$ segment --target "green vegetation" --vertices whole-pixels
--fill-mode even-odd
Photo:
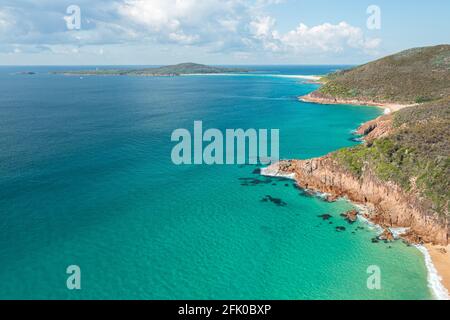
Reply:
[[[325,85],[318,91],[324,95],[340,98],[354,98],[365,101],[403,103],[416,103],[420,105],[403,109],[392,115],[392,131],[387,137],[376,139],[366,144],[337,151],[333,156],[353,174],[359,178],[367,169],[383,181],[394,182],[406,191],[417,193],[419,197],[426,200],[431,210],[442,215],[448,215],[450,198],[450,44],[432,47],[411,49],[350,70],[341,71],[327,76]]]
[[[57,74],[75,75],[79,76],[86,75],[86,76],[93,75],[108,75],[141,76],[177,76],[187,74],[207,74],[230,73],[239,73],[248,72],[248,70],[232,68],[215,67],[192,63],[183,63],[180,64],[155,68],[131,69],[103,69],[89,70],[69,71],[53,72]]]
[[[359,178],[364,171],[369,169],[381,180],[395,182],[406,191],[418,191],[422,197],[429,200],[431,209],[441,214],[448,214],[450,194],[450,97],[442,100],[425,104],[420,106],[402,109],[393,115],[394,132],[386,138],[377,139],[370,144],[360,145],[353,148],[347,148],[338,151],[332,155],[339,161],[351,172]]]
[[[319,89],[320,93],[326,96],[337,98],[353,98],[378,102],[413,103],[422,103],[441,99],[450,96],[450,45],[442,45],[438,46],[412,49],[348,70],[341,71],[328,75],[325,79],[326,84]]]

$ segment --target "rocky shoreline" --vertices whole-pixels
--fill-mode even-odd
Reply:
[[[294,179],[299,187],[314,192],[325,193],[325,201],[335,201],[340,198],[344,198],[365,209],[358,211],[350,211],[341,215],[350,223],[356,221],[358,215],[376,225],[380,226],[382,230],[378,237],[374,238],[372,242],[385,241],[392,241],[399,238],[411,245],[417,246],[426,258],[431,256],[431,261],[426,263],[428,271],[428,280],[434,296],[438,299],[449,299],[448,293],[450,289],[450,249],[448,231],[447,227],[437,216],[424,212],[420,200],[410,195],[394,184],[380,181],[369,171],[365,173],[361,179],[354,177],[349,173],[329,155],[323,157],[309,160],[287,160],[271,165],[260,173],[264,175],[271,175],[282,176]],[[394,232],[395,228],[403,232]]]
[[[439,69],[440,80],[436,80],[435,58],[450,51],[449,45],[413,49],[383,58],[355,68],[335,73],[323,78],[324,86],[318,90],[297,99],[301,101],[314,104],[371,106],[383,108],[385,115],[364,123],[356,132],[366,145],[332,153],[323,157],[307,160],[289,160],[274,164],[272,169],[284,174],[294,175],[299,187],[328,194],[327,199],[332,201],[343,196],[357,205],[362,205],[363,216],[371,222],[382,227],[380,238],[386,240],[400,237],[406,242],[416,245],[424,255],[428,273],[428,283],[438,299],[448,299],[448,291],[441,285],[441,281],[450,290],[450,256],[449,251],[450,225],[446,192],[446,165],[440,160],[448,158],[448,111],[450,88],[448,84],[450,73],[448,67]],[[429,80],[417,79],[418,74],[429,74]]]
[[[307,160],[292,160],[282,161],[269,167],[269,171],[276,171],[280,175],[294,176],[299,187],[306,189],[328,194],[327,200],[332,201],[344,197],[355,203],[363,205],[369,208],[366,218],[384,228],[409,228],[408,232],[401,237],[413,244],[419,244],[430,243],[438,245],[449,245],[447,225],[439,217],[428,212],[424,209],[425,205],[415,195],[405,192],[398,186],[391,182],[386,183],[380,180],[367,169],[360,180],[355,177],[341,166],[330,154],[324,157]]]
[[[307,95],[299,97],[299,101],[320,104],[336,104],[342,105],[342,104],[362,106],[372,106],[379,107],[385,109],[385,114],[397,111],[407,107],[415,106],[418,104],[404,104],[384,102],[379,102],[372,100],[351,99],[347,99],[331,97],[326,96],[317,91],[315,91]]]
[[[391,241],[399,235],[394,235],[391,228],[400,228],[405,230],[399,237],[407,243],[418,246],[429,253],[433,266],[427,266],[430,278],[430,268],[439,272],[434,278],[441,279],[445,287],[443,291],[450,291],[450,250],[442,250],[442,248],[450,248],[448,222],[429,209],[421,197],[413,191],[407,192],[393,182],[386,182],[379,179],[366,167],[361,177],[356,177],[347,170],[334,158],[333,153],[319,158],[304,160],[286,160],[273,164],[264,170],[263,174],[288,177],[294,179],[300,188],[326,194],[325,200],[334,201],[340,198],[346,198],[357,205],[360,205],[367,209],[362,215],[366,219],[384,229],[378,240]],[[392,129],[392,115],[389,113],[367,122],[360,126],[355,133],[362,136],[367,143],[390,134]],[[325,99],[318,100],[311,94],[300,99],[308,102],[332,104],[381,105],[378,103],[368,104],[361,101],[351,103],[337,99],[332,101]],[[355,213],[349,212],[346,217],[350,221],[356,219]],[[447,295],[434,293],[436,297],[441,298]],[[400,108],[410,107],[414,105],[404,105]]]

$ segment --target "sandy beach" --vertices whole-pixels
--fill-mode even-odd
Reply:
[[[424,246],[426,247],[430,255],[434,265],[438,273],[442,279],[441,282],[450,293],[450,245],[446,246],[447,247],[441,246],[428,244]]]

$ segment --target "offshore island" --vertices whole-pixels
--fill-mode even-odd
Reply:
[[[71,76],[132,76],[155,77],[171,77],[184,75],[207,74],[241,73],[245,73],[249,71],[245,69],[210,66],[201,64],[191,63],[183,63],[179,64],[152,68],[122,69],[105,69],[85,70],[60,71],[52,72],[54,74],[61,74]]]
[[[354,147],[342,149],[319,158],[304,160],[283,160],[265,169],[262,174],[294,177],[299,187],[326,194],[328,202],[344,197],[365,209],[358,213],[383,228],[384,239],[394,239],[392,228],[403,228],[401,238],[409,244],[427,248],[444,286],[450,291],[449,203],[450,199],[450,44],[431,47],[410,49],[352,69],[329,74],[319,80],[322,85],[319,89],[298,99],[307,102],[326,104],[368,105],[385,108],[385,115],[361,125],[355,132],[364,142]]]

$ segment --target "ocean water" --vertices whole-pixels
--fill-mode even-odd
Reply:
[[[306,158],[320,156],[339,148],[353,145],[351,131],[361,123],[380,115],[382,111],[374,107],[324,106],[298,102],[296,97],[314,90],[318,86],[288,75],[324,74],[341,67],[337,66],[303,67],[253,67],[255,74],[243,76],[191,76],[171,78],[119,77],[69,77],[49,74],[51,67],[0,67],[0,298],[41,299],[432,299],[427,283],[427,272],[423,256],[417,249],[400,243],[371,243],[377,231],[362,221],[349,225],[339,215],[353,206],[347,202],[327,203],[316,197],[306,195],[289,180],[264,178],[254,173],[257,166],[174,166],[171,161],[171,134],[174,129],[186,128],[192,131],[194,120],[202,120],[204,128],[280,128],[280,158]],[[81,267],[81,290],[68,290],[66,269],[70,264]],[[371,290],[367,288],[368,266],[379,266],[381,273],[381,290]],[[267,194],[284,202],[284,206],[261,201]],[[37,71],[36,75],[19,75],[14,73],[25,70]],[[318,215],[332,214],[330,221],[323,221]],[[346,231],[335,231],[341,225]]]

